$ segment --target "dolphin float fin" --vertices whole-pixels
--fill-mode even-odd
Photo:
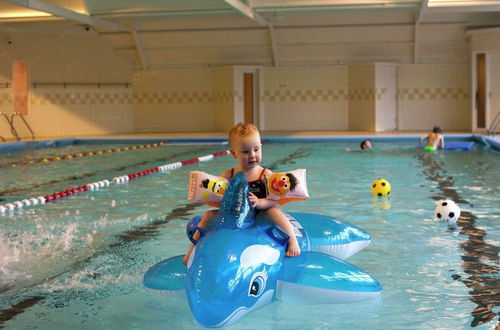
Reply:
[[[154,265],[145,273],[143,282],[146,287],[150,289],[166,291],[180,291],[184,292],[185,288],[186,265],[182,263],[183,255],[176,256],[166,259]]]
[[[371,298],[379,296],[382,289],[378,281],[369,274],[358,268],[346,262],[325,254],[317,252],[303,252],[300,256],[292,258],[285,258],[277,285],[276,298],[287,302],[305,304],[336,303],[343,303],[357,301]]]
[[[252,207],[248,198],[249,190],[248,182],[242,172],[238,172],[231,180],[220,204],[218,215],[217,229],[224,228],[230,228],[235,229],[240,228],[246,228],[252,226],[255,222],[255,215],[254,208]]]

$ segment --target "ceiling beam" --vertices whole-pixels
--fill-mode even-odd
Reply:
[[[499,33],[500,33],[500,27],[498,26],[494,27],[476,28],[467,29],[465,32],[465,35],[468,36],[480,34]]]
[[[258,13],[267,12],[284,12],[323,11],[321,12],[328,11],[343,12],[357,10],[385,10],[390,9],[413,10],[417,7],[419,3],[418,1],[407,3],[390,2],[372,3],[348,4],[335,2],[325,3],[305,2],[301,4],[298,4],[294,2],[286,2],[280,1],[278,5],[271,5],[265,6],[258,3],[253,7]]]
[[[431,2],[428,8],[433,13],[460,13],[483,12],[496,12],[500,11],[500,4],[488,3],[490,4],[484,2],[479,4],[458,4],[448,3],[438,4]]]
[[[23,7],[34,10],[43,12],[79,23],[91,26],[96,29],[113,30],[129,30],[117,24],[104,20],[86,15],[58,6],[53,5],[49,3],[39,0],[3,0],[6,2]]]
[[[234,8],[247,17],[251,19],[257,23],[262,26],[269,26],[270,22],[264,17],[247,5],[240,0],[225,0],[225,2]]]
[[[428,0],[422,0],[421,5],[417,14],[416,17],[414,25],[414,42],[413,63],[416,64],[418,63],[418,55],[419,37],[420,23],[424,14],[428,9]]]
[[[279,62],[278,53],[274,28],[274,24],[269,20],[255,11],[254,9],[244,3],[240,0],[225,0],[226,3],[230,5],[244,15],[257,23],[262,26],[267,26],[269,30],[270,45],[272,52],[272,59],[275,66],[279,66]]]
[[[272,53],[273,60],[274,66],[280,66],[278,52],[276,42],[274,26],[273,24],[269,24],[269,31],[270,41]]]
[[[142,70],[147,70],[149,66],[149,62],[146,56],[141,36],[139,34],[138,30],[134,28],[132,31],[132,34],[136,48],[139,59],[139,63]]]

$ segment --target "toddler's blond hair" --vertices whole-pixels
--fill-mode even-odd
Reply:
[[[257,127],[253,124],[249,123],[244,123],[240,122],[231,128],[228,134],[228,137],[230,145],[232,145],[235,139],[241,137],[249,136],[258,133],[259,135],[259,131]]]

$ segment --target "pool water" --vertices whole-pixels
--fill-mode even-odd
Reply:
[[[372,244],[347,261],[377,277],[384,289],[379,299],[339,305],[293,305],[277,301],[248,315],[229,327],[233,329],[421,329],[457,329],[462,328],[493,329],[499,324],[500,302],[500,225],[500,154],[478,146],[473,151],[419,152],[409,143],[377,143],[374,152],[342,151],[349,143],[271,143],[264,146],[263,165],[275,171],[306,168],[310,200],[286,204],[282,209],[292,212],[313,212],[341,218],[366,230],[372,237]],[[189,170],[200,170],[216,175],[237,164],[230,156],[183,167],[168,173],[156,173],[94,192],[84,192],[41,206],[35,206],[0,215],[0,328],[15,329],[201,329],[193,319],[185,297],[151,292],[142,285],[144,271],[160,260],[187,252],[188,243],[184,227],[191,217],[201,214],[209,208],[186,201]],[[76,186],[225,150],[227,145],[174,145],[54,162],[11,167],[1,165],[22,160],[118,147],[123,145],[82,145],[5,155],[0,159],[0,204],[55,192]],[[462,211],[459,230],[450,230],[446,224],[434,221],[435,202],[443,198],[455,199]],[[381,176],[392,184],[392,192],[389,198],[372,197],[370,183]]]

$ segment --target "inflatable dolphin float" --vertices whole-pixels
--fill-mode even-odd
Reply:
[[[380,296],[381,286],[373,276],[342,260],[357,252],[369,244],[370,236],[358,227],[340,220],[320,215],[295,213],[290,215],[302,252],[298,257],[291,258],[285,257],[288,234],[269,222],[256,224],[253,211],[248,199],[248,185],[243,174],[239,172],[231,181],[220,205],[217,224],[198,240],[186,265],[182,264],[182,255],[163,260],[149,269],[144,276],[144,283],[147,288],[171,292],[185,292],[193,315],[198,323],[207,327],[219,327],[232,324],[249,312],[266,305],[278,299],[287,302],[306,304],[331,303],[346,303]],[[188,226],[188,235],[199,229],[195,226],[199,220],[195,218]]]

